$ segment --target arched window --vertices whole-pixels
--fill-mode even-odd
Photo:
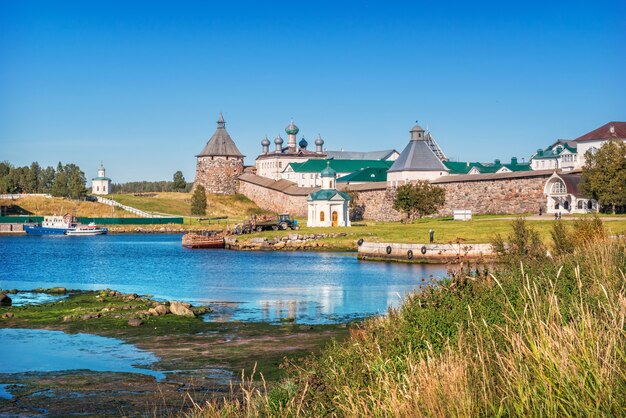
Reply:
[[[551,190],[551,194],[566,194],[567,190],[564,183],[562,181],[558,180],[552,184]]]
[[[591,147],[589,150],[589,152],[593,155],[594,155],[598,152],[598,148],[594,147]]]
[[[325,218],[325,216],[324,211],[321,211],[319,216],[320,220],[320,222],[324,222]]]
[[[554,209],[557,210],[561,207],[560,206],[558,202],[556,204],[555,202]]]
[[[585,202],[582,200],[578,200],[577,205],[577,209],[585,209]]]
[[[565,201],[563,205],[565,211],[566,210],[570,210],[570,205],[569,201]]]
[[[593,201],[591,200],[590,199],[587,203],[587,208],[588,210],[592,210],[595,209],[595,206]]]

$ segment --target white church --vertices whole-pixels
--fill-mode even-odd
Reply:
[[[105,169],[101,162],[101,165],[98,170],[98,174],[97,177],[92,178],[92,194],[101,195],[106,195],[111,193],[111,179],[106,176]]]

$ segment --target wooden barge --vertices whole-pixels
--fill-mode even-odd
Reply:
[[[191,232],[186,234],[182,238],[182,246],[185,248],[196,249],[200,249],[204,248],[209,249],[224,248],[225,245],[223,233],[208,233],[210,232],[199,233]]]

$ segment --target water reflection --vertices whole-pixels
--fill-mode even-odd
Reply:
[[[243,252],[223,250],[184,250],[180,244],[181,235],[166,234],[162,235],[109,235],[87,240],[51,239],[44,237],[0,237],[0,288],[32,289],[39,287],[47,288],[59,286],[78,289],[99,289],[108,288],[141,294],[150,294],[161,300],[181,300],[212,305],[217,312],[211,317],[216,320],[275,321],[292,318],[298,322],[321,323],[386,312],[389,306],[396,306],[410,292],[420,287],[428,277],[442,277],[447,274],[444,266],[365,262],[359,260],[353,254],[300,252]],[[26,257],[30,263],[19,262]]]
[[[124,372],[146,374],[161,380],[165,377],[164,373],[138,367],[150,365],[159,359],[151,353],[140,350],[133,346],[116,339],[87,334],[67,334],[61,331],[22,329],[0,329],[0,341],[2,341],[2,361],[0,361],[0,373],[44,372],[74,370],[87,370],[107,372]]]

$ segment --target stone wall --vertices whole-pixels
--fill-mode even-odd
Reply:
[[[367,190],[351,191],[349,195],[354,196],[356,193],[356,207],[350,211],[354,215],[360,211],[362,219],[367,219],[381,221],[398,221],[406,217],[404,214],[393,209],[393,202],[395,194],[394,189],[378,189],[374,190]]]
[[[279,213],[289,213],[298,216],[307,216],[307,195],[291,195],[278,190],[271,189],[265,186],[242,180],[239,183],[239,193],[243,194],[256,203],[262,209]]]
[[[545,210],[545,198],[543,194],[543,186],[553,171],[517,173],[508,173],[493,175],[447,176],[432,183],[446,190],[446,203],[439,212],[438,216],[451,216],[454,210],[463,209],[471,210],[474,215],[483,214],[508,214],[537,213],[540,207]],[[254,181],[240,181],[240,191],[263,209],[279,212],[287,212],[302,216],[307,216],[306,194],[315,189],[299,188],[293,185],[281,190],[277,187],[278,183],[266,178],[267,185],[256,175]],[[393,209],[394,189],[386,188],[385,183],[372,183],[370,184],[352,185],[342,190],[356,197],[356,209],[351,209],[351,213],[359,212],[363,219],[382,221],[398,221],[406,216]]]
[[[505,178],[490,180],[451,182],[436,184],[446,190],[446,203],[438,214],[450,217],[455,209],[466,209],[471,210],[473,214],[508,214],[537,213],[541,207],[545,214],[545,199],[542,188],[550,175],[521,178]]]
[[[238,189],[238,178],[243,172],[243,158],[239,157],[207,156],[197,157],[197,167],[194,188],[198,185],[203,185],[208,193],[229,195],[236,194]]]

